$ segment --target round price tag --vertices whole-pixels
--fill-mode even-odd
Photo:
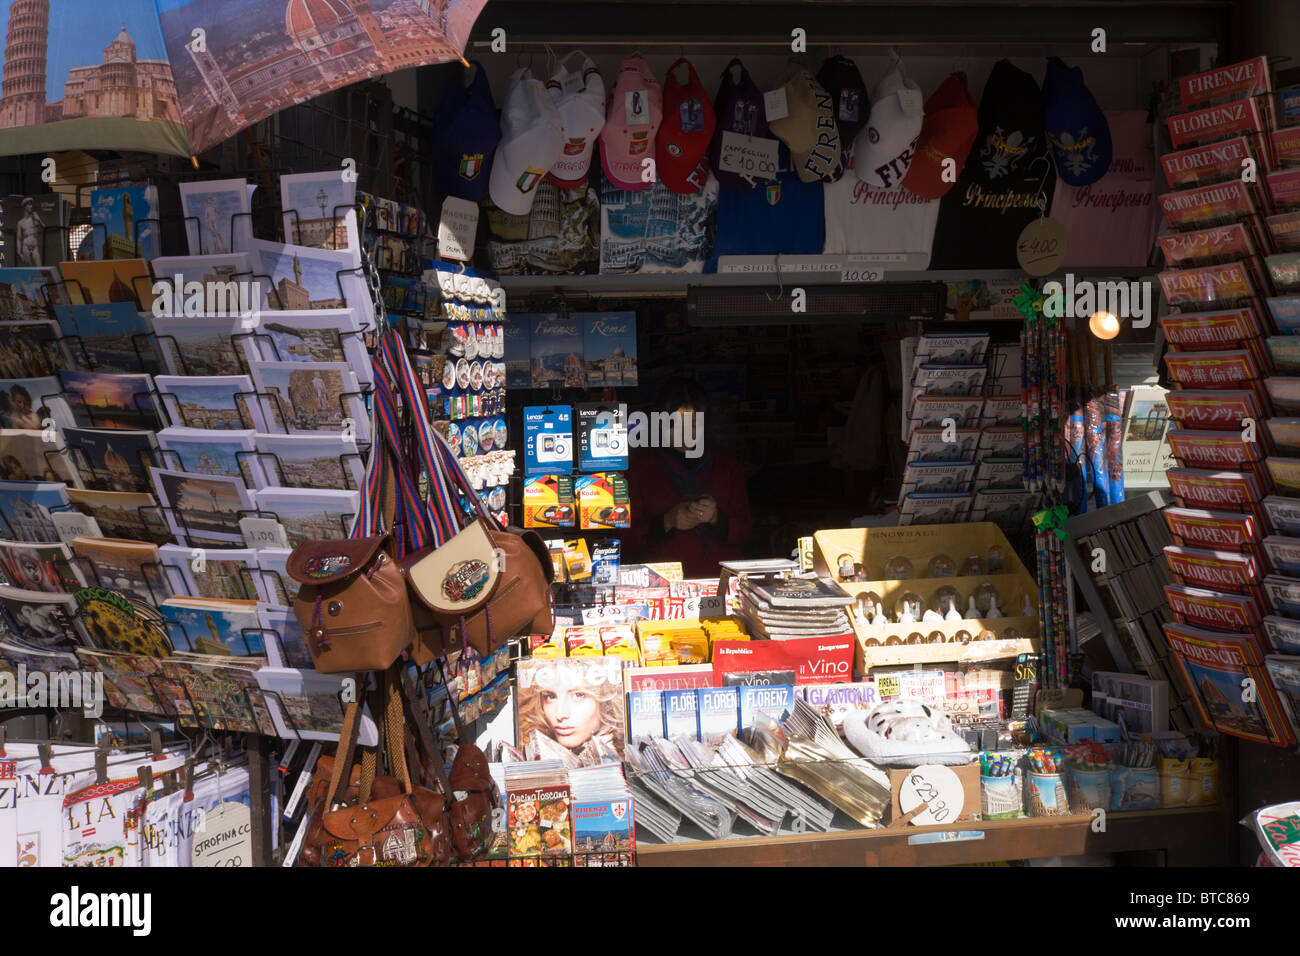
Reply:
[[[1051,218],[1042,217],[1029,223],[1022,231],[1017,241],[1016,251],[1019,264],[1024,271],[1033,276],[1046,276],[1056,271],[1062,264],[1067,248],[1067,234],[1063,224]]]
[[[926,804],[927,808],[910,820],[911,824],[919,826],[952,823],[960,817],[964,802],[964,790],[960,780],[954,771],[948,767],[939,765],[924,765],[908,772],[899,789],[899,807],[902,813],[906,814]]]
[[[253,866],[252,851],[251,811],[247,805],[227,802],[221,804],[204,814],[196,825],[191,839],[192,867],[215,867],[248,868]]]

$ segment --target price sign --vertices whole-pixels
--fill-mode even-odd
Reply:
[[[699,612],[701,617],[722,617],[727,615],[726,600],[726,594],[721,595],[703,596],[699,597]]]
[[[247,805],[226,802],[221,804],[204,814],[200,819],[191,838],[192,866],[198,867],[252,868],[252,851],[251,811]]]
[[[247,546],[255,550],[272,549],[287,549],[289,545],[286,532],[282,525],[273,519],[248,517],[239,520],[240,529]]]
[[[479,208],[477,204],[457,197],[447,197],[444,202],[438,229],[438,247],[441,258],[457,261],[468,261],[472,259],[479,216]]]
[[[784,86],[764,93],[765,111],[765,116],[768,122],[785,118],[789,115],[786,90]]]
[[[1065,227],[1059,221],[1044,217],[1031,222],[1024,228],[1017,241],[1017,259],[1022,269],[1033,276],[1046,276],[1057,270],[1063,262],[1067,248],[1067,236]]]
[[[877,266],[866,266],[847,263],[841,268],[840,282],[879,282],[885,280],[885,271]]]
[[[724,130],[722,137],[719,166],[721,170],[751,177],[754,181],[777,179],[779,143],[777,139],[753,137]]]
[[[939,765],[925,765],[908,772],[906,779],[901,783],[898,797],[900,809],[904,815],[924,805],[927,807],[910,820],[913,825],[921,826],[951,823],[961,816],[964,800],[964,790],[960,780],[951,768]]]

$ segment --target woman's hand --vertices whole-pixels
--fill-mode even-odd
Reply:
[[[681,502],[669,509],[664,518],[664,526],[667,533],[675,530],[690,531],[700,524],[700,519],[696,510],[697,502]]]
[[[718,518],[718,509],[716,500],[709,496],[706,496],[693,504],[692,509],[700,524],[715,524]]]

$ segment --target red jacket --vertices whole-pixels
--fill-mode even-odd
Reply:
[[[746,484],[739,461],[727,451],[714,450],[692,460],[671,449],[645,450],[632,460],[628,475],[632,526],[624,540],[624,561],[631,563],[681,561],[686,577],[710,577],[718,573],[718,561],[742,558],[752,530]],[[717,500],[718,518],[714,524],[701,525],[689,531],[664,532],[663,517],[675,505],[684,500],[693,500],[708,495]]]

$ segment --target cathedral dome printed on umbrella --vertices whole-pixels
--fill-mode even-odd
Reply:
[[[3,36],[0,89],[0,155],[83,148],[128,149],[187,155],[200,153],[279,110],[348,84],[416,66],[460,59],[472,26],[486,0],[113,0],[0,0],[0,32]]]

